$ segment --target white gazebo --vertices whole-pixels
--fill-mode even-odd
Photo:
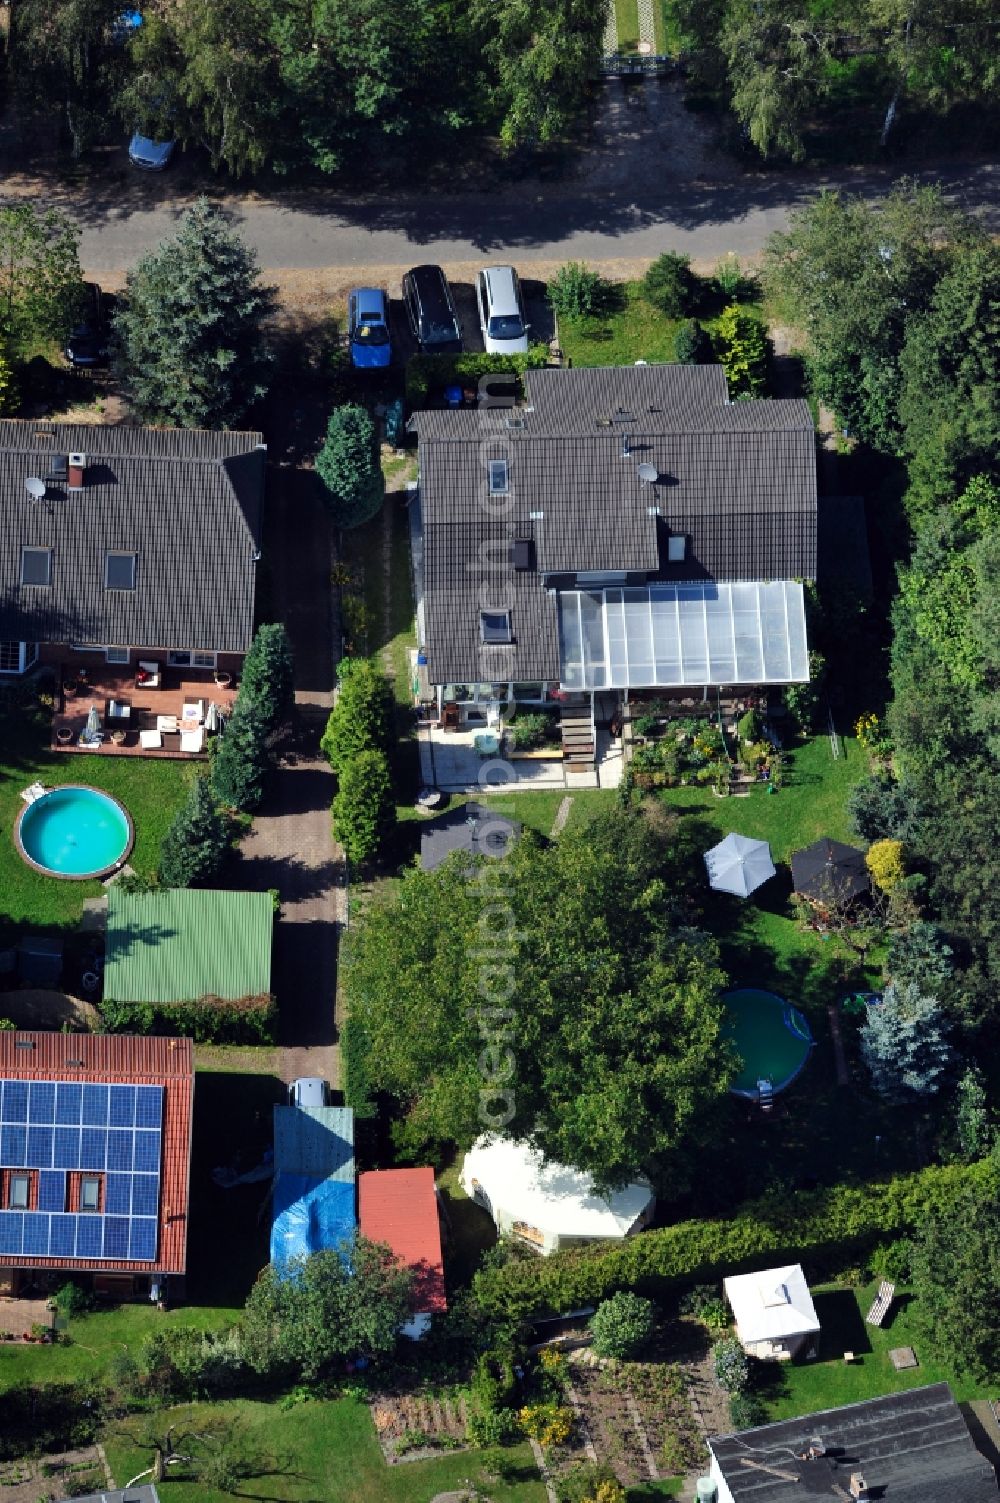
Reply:
[[[724,1291],[735,1316],[737,1336],[748,1355],[767,1360],[789,1360],[818,1336],[820,1325],[801,1265],[792,1265],[724,1279]]]
[[[604,1195],[597,1192],[589,1176],[576,1169],[547,1160],[525,1143],[482,1137],[466,1152],[460,1181],[465,1192],[488,1211],[501,1234],[511,1235],[545,1255],[562,1248],[603,1240],[622,1239],[642,1229],[652,1217],[656,1198],[648,1185],[636,1182]]]

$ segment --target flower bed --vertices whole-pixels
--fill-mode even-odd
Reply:
[[[371,1401],[370,1410],[381,1449],[389,1464],[426,1459],[445,1450],[455,1450],[467,1447],[467,1410],[465,1396],[460,1391],[437,1395],[402,1394],[398,1395],[380,1394]]]

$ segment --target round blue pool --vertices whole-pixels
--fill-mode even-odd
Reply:
[[[769,1083],[774,1094],[786,1089],[804,1068],[813,1046],[812,1034],[805,1018],[797,1008],[772,992],[761,989],[743,988],[724,993],[725,1016],[722,1032],[741,1060],[741,1068],[729,1087],[733,1094],[756,1100],[759,1096],[761,1081]]]
[[[111,795],[86,785],[66,785],[45,793],[21,810],[15,831],[15,840],[21,855],[35,869],[47,875],[71,879],[99,878],[108,875],[121,865],[131,850],[134,836],[132,821],[126,809]]]

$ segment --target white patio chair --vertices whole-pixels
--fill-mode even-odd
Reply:
[[[162,749],[163,743],[161,734],[159,730],[152,729],[139,731],[139,743],[142,750]]]
[[[180,751],[194,754],[201,753],[204,748],[204,729],[200,726],[193,730],[181,732],[180,741]]]
[[[45,793],[44,785],[40,782],[36,781],[27,788],[22,791],[20,797],[27,804],[31,804],[39,798]]]

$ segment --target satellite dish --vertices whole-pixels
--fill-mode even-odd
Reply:
[[[638,474],[641,481],[647,484],[655,484],[659,477],[659,471],[656,465],[649,463],[641,463],[638,467]]]
[[[25,481],[25,488],[30,497],[34,500],[40,500],[44,498],[46,494],[46,485],[45,481],[37,477],[28,477]]]

